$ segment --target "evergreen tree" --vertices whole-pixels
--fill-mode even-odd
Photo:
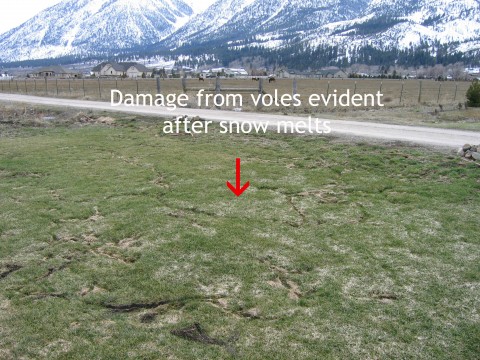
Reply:
[[[468,106],[475,107],[480,107],[480,81],[476,80],[474,80],[467,91],[466,98],[467,96],[468,103],[467,101]]]

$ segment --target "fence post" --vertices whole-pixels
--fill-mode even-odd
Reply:
[[[101,87],[100,76],[98,79],[98,85],[99,95],[99,99],[101,99]]]
[[[383,82],[383,81],[380,82],[379,93],[382,94]]]
[[[160,94],[161,92],[161,88],[160,77],[159,75],[156,79],[156,82],[157,94]]]
[[[85,79],[82,79],[83,85],[83,91],[84,97],[86,97],[85,84]]]
[[[456,101],[457,95],[458,84],[456,82],[455,90],[454,101]]]
[[[47,97],[48,93],[48,86],[47,77],[45,77],[45,94]]]
[[[27,84],[27,80],[25,78],[25,93],[28,94]]]
[[[297,94],[297,80],[298,79],[294,78],[293,83],[293,88],[292,92],[294,96],[295,95]]]
[[[400,95],[400,99],[399,104],[402,104],[403,95],[404,87],[404,82],[402,82],[401,92]]]
[[[220,78],[218,76],[216,77],[215,90],[216,94],[220,94],[221,93],[221,89]]]
[[[183,92],[186,93],[187,91],[186,83],[186,79],[184,76],[181,81],[182,85]]]
[[[18,94],[19,90],[18,80],[16,80],[16,85],[17,92]]]
[[[259,81],[259,86],[260,102],[259,100],[257,108],[260,109],[263,107],[263,95],[264,91],[263,86],[263,78],[260,78]]]
[[[420,80],[419,83],[419,90],[418,99],[418,103],[422,102],[421,101],[422,89],[422,80]]]
[[[353,94],[355,95],[356,93],[357,85],[357,81],[355,81],[354,84],[354,90]]]
[[[330,79],[327,84],[327,88],[326,95],[328,98],[330,86]]]
[[[139,92],[139,82],[137,78],[136,80],[136,93],[138,96]]]
[[[8,80],[9,88],[9,92],[11,92],[11,84],[13,80]]]
[[[217,75],[216,79],[215,88],[215,93],[217,94],[221,94],[221,88],[220,79]],[[218,109],[220,109],[220,107],[218,106],[215,107]]]
[[[56,89],[56,95],[58,96],[59,95],[58,84],[58,79],[55,79]]]
[[[34,79],[34,92],[36,93],[37,88],[36,83],[36,79]]]
[[[69,86],[69,93],[71,94],[72,91],[71,86],[71,81],[69,78],[68,82]]]
[[[439,103],[441,90],[441,85],[442,85],[440,82],[439,86],[437,100],[437,104]]]

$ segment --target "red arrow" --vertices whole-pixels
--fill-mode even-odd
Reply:
[[[243,186],[243,187],[240,185],[241,181],[241,167],[240,163],[241,159],[240,158],[236,158],[236,184],[235,188],[228,180],[226,183],[228,187],[237,197],[241,195],[249,186],[251,182],[247,181]]]

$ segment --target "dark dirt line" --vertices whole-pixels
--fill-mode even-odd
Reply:
[[[183,306],[188,302],[197,300],[204,301],[212,301],[216,299],[216,297],[210,297],[194,296],[192,297],[186,297],[175,299],[165,299],[153,302],[136,302],[124,304],[115,304],[103,303],[102,306],[114,312],[132,312],[137,310],[148,309],[152,309],[164,305],[172,305]]]
[[[22,267],[22,266],[15,264],[7,264],[6,267],[7,270],[1,273],[0,274],[0,280],[5,278],[16,271],[20,270]]]
[[[38,279],[42,279],[47,278],[56,272],[64,269],[72,262],[67,262],[63,264],[62,264],[58,267],[50,267],[46,273],[38,278]]]
[[[177,329],[173,329],[169,332],[173,335],[182,338],[186,340],[198,342],[207,345],[216,345],[224,347],[228,351],[231,356],[235,358],[237,353],[232,343],[238,339],[238,335],[235,334],[227,341],[211,337],[207,333],[201,326],[199,323],[194,323],[188,327]]]
[[[294,227],[299,227],[303,225],[304,225],[307,220],[305,214],[295,205],[293,196],[287,196],[287,200],[295,212],[297,212],[300,217],[300,222],[298,223],[290,223],[288,224]]]
[[[66,294],[60,293],[34,293],[36,294],[32,294],[28,295],[28,297],[32,297],[36,300],[39,300],[47,298],[70,299],[69,298]]]

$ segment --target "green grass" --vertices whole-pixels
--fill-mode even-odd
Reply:
[[[480,182],[478,166],[447,154],[398,144],[376,145],[345,142],[329,138],[276,135],[241,135],[163,136],[160,121],[119,118],[114,126],[69,122],[60,124],[8,122],[0,127],[0,358],[97,359],[229,359],[476,359],[480,353],[479,284],[480,280],[479,255]],[[251,187],[238,199],[225,186],[226,180],[234,181],[235,157],[242,158],[242,181],[251,181]],[[201,324],[203,342],[173,335],[195,323]],[[113,306],[135,304],[140,308],[114,312]]]
[[[459,109],[453,106],[445,107],[440,112],[438,107],[422,105],[422,106],[401,107],[371,111],[356,111],[324,113],[316,113],[315,116],[320,118],[339,119],[374,122],[389,124],[415,126],[423,126],[450,129],[473,131],[480,131],[480,108],[475,108]]]

